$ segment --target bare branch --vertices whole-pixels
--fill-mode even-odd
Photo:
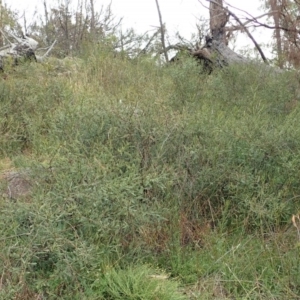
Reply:
[[[160,26],[161,34],[161,43],[162,41],[163,52],[167,63],[169,61],[168,56],[168,54],[166,50],[165,39],[165,27],[162,21],[162,17],[160,9],[158,0],[155,0],[156,4],[159,17]]]
[[[48,55],[56,43],[57,41],[55,40],[44,55],[40,57],[41,56],[38,56],[36,57],[38,62],[42,62]]]
[[[159,34],[160,30],[159,28],[150,38],[146,45],[145,46],[138,54],[138,56],[143,53],[147,53],[146,52],[148,48],[151,44],[155,37]]]
[[[231,31],[240,30],[244,28],[244,26],[245,26],[251,23],[252,22],[257,22],[257,20],[266,16],[270,15],[274,13],[274,11],[270,11],[272,12],[268,12],[256,17],[251,16],[251,19],[247,19],[247,21],[243,23],[243,26],[239,26],[225,27],[226,31]]]

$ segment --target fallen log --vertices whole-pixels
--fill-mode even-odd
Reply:
[[[38,42],[32,38],[26,35],[20,38],[11,33],[7,34],[15,40],[12,43],[7,37],[4,32],[1,31],[2,35],[6,38],[8,44],[0,48],[0,69],[4,70],[3,69],[5,64],[5,60],[9,59],[9,58],[13,60],[13,64],[16,65],[22,60],[28,60],[38,62],[42,62],[50,52],[55,44],[56,41],[51,45],[46,53],[42,56],[37,56],[35,52],[38,46]]]

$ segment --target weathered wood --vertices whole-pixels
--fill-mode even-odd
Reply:
[[[225,66],[238,63],[239,64],[249,63],[253,62],[252,60],[242,56],[235,52],[227,46],[226,33],[226,25],[231,15],[252,41],[259,52],[264,62],[268,63],[260,47],[249,31],[236,15],[230,11],[227,7],[223,7],[223,0],[206,0],[210,2],[209,8],[210,16],[210,35],[206,36],[205,44],[200,48],[196,49],[192,49],[188,46],[177,45],[168,48],[172,49],[183,50],[202,62],[205,69],[210,73],[216,68],[221,68]],[[175,56],[170,60],[173,62],[177,60],[179,56]]]
[[[214,58],[214,63],[217,67],[221,67],[235,63],[248,63],[251,61],[250,60],[238,54],[229,48],[226,44],[221,41],[215,40],[213,39],[211,44],[212,45],[207,47]]]
[[[56,41],[53,43],[46,53],[42,56],[36,56],[35,52],[38,46],[38,42],[28,36],[24,36],[20,38],[9,32],[10,37],[14,39],[14,42],[12,42],[6,37],[8,44],[0,48],[0,69],[3,70],[5,58],[13,58],[14,64],[18,64],[19,60],[24,59],[35,61],[39,61],[39,62],[43,61],[52,49]],[[4,32],[1,31],[2,35],[5,36]]]
[[[210,1],[209,11],[210,13],[210,27],[211,35],[214,40],[223,41],[225,44],[225,27],[228,21],[229,16],[226,12],[223,7],[223,0],[216,0],[214,1]]]
[[[243,29],[254,44],[261,56],[263,61],[267,64],[269,64],[264,54],[259,45],[249,31],[240,20],[236,15],[227,8],[223,7],[223,0],[208,0],[210,3],[209,11],[210,9],[210,22],[211,40],[210,44],[206,43],[204,47],[208,49],[215,58],[215,64],[222,67],[222,66],[234,63],[249,63],[250,60],[236,53],[232,50],[226,45],[226,37],[225,35],[226,31],[225,27],[231,15]]]

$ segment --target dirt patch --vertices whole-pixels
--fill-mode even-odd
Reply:
[[[18,199],[18,198],[26,196],[30,194],[32,187],[32,183],[30,179],[30,171],[28,170],[9,170],[11,171],[7,171],[3,172],[0,176],[1,188],[2,195],[11,199]]]

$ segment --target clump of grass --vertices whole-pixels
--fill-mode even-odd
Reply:
[[[177,281],[169,279],[167,275],[159,270],[156,270],[148,266],[143,265],[139,266],[129,267],[123,270],[114,268],[106,270],[105,269],[103,277],[95,281],[92,287],[98,295],[98,299],[131,300],[138,299],[153,300],[157,299],[168,300],[183,300],[188,298],[181,292]]]

